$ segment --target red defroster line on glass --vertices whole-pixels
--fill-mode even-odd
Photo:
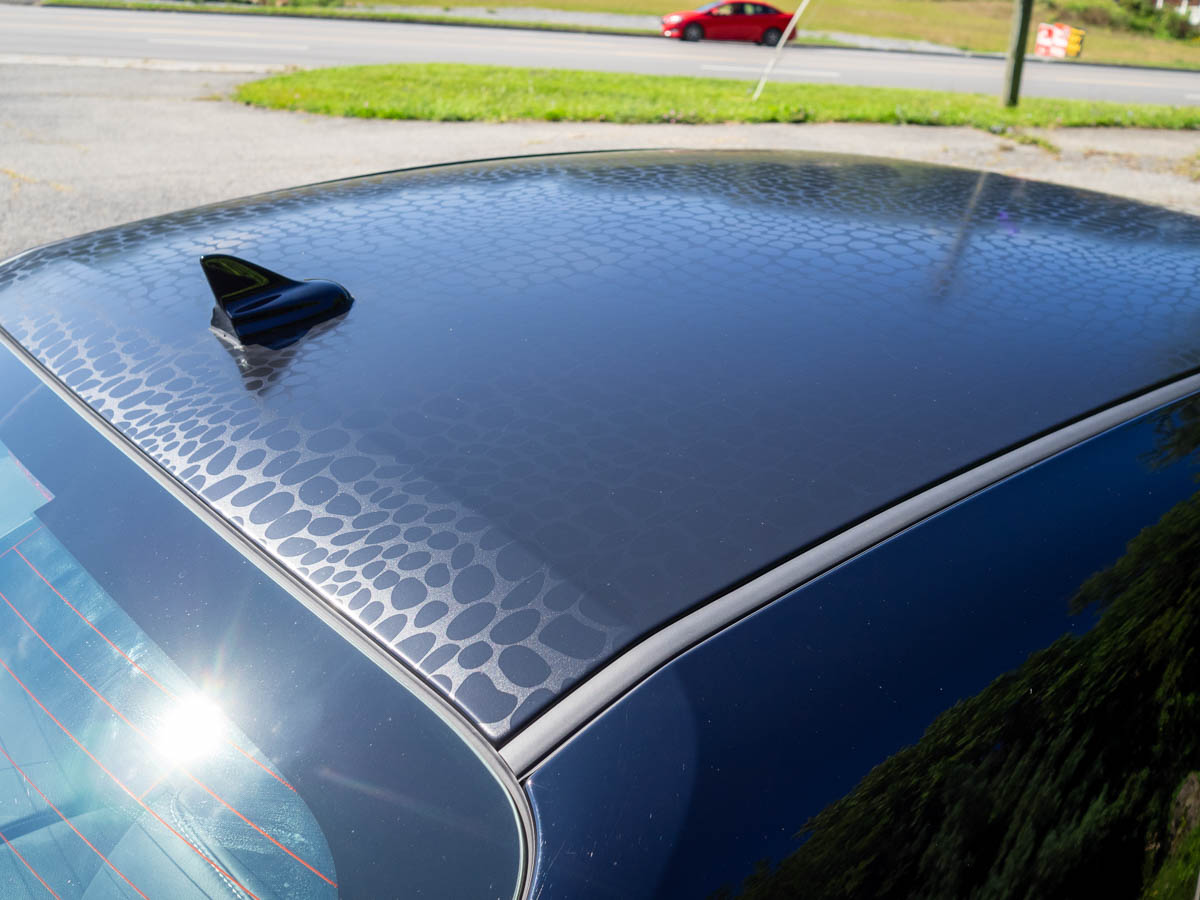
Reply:
[[[146,812],[206,862],[219,874],[255,900],[262,900],[238,881],[229,873],[190,842],[153,810],[142,801],[67,729],[13,671],[4,660],[0,658],[0,664],[34,702],[76,746],[125,793]]]
[[[52,896],[57,900],[61,900],[58,894],[53,890],[33,867],[11,843],[4,834],[0,831],[0,838],[4,843],[17,857]]]
[[[114,643],[71,603],[49,581],[28,559],[21,551],[14,546],[15,552],[36,575],[81,619],[114,650],[126,660],[134,669],[145,677],[163,692],[174,699],[174,695],[148,673]]]
[[[155,679],[119,647],[61,593],[29,559],[14,545],[13,549],[22,560],[77,616],[140,674],[146,678],[165,695],[174,700],[178,699],[175,694]],[[270,769],[233,741],[227,739],[227,743],[248,760],[288,789],[295,792],[295,788],[278,774]]]
[[[169,774],[168,772],[161,775],[147,788],[139,795],[139,800],[143,800],[153,791],[162,784]]]
[[[153,741],[145,732],[131,721],[69,663],[12,603],[1,591],[0,598],[49,651],[98,699],[114,714],[136,734],[153,747]],[[246,824],[292,858],[330,885],[336,888],[337,884],[308,862],[287,847],[229,803],[182,765],[177,765],[178,769],[190,780],[207,793]],[[142,805],[144,795],[134,798]]]
[[[281,776],[267,767],[250,753],[231,740],[225,740],[231,747],[264,772],[269,775],[285,787],[294,792],[295,788]]]
[[[46,803],[62,820],[96,855],[140,896],[145,900],[150,899],[139,889],[102,853],[81,833],[78,829],[48,798],[41,790],[15,762],[1,743],[0,751],[10,764],[22,777],[42,798]]]
[[[13,545],[2,552],[0,552],[0,557],[2,557],[13,551],[27,540],[42,530],[44,526],[39,525],[36,529],[22,538]],[[17,551],[19,556],[21,554]]]

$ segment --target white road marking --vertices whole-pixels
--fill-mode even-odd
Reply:
[[[172,38],[147,38],[147,42],[153,44],[217,47],[226,47],[252,49],[308,50],[310,46],[303,44],[242,41],[225,41],[202,38],[198,39]]]
[[[163,59],[75,56],[0,54],[0,65],[44,65],[84,67],[145,69],[163,71],[239,73],[267,73],[284,70],[288,66],[242,62],[201,62]]]
[[[330,21],[355,26],[354,33],[335,33],[341,29],[327,29],[316,34],[312,30],[314,23],[281,17],[271,24],[280,30],[288,29],[293,33],[285,35],[264,31],[199,29],[191,22],[167,21],[157,26],[102,25],[89,22],[83,25],[56,22],[13,25],[34,32],[53,29],[68,30],[79,33],[114,33],[126,36],[137,34],[187,35],[174,41],[202,46],[208,43],[196,38],[209,35],[221,39],[241,37],[261,39],[282,36],[296,38],[323,45],[376,46],[392,49],[407,48],[449,47],[460,48],[476,43],[491,48],[497,39],[494,29],[444,29],[413,22],[418,27],[436,29],[412,38],[413,31],[397,29],[388,35],[375,28],[368,34],[361,26],[380,23],[332,20],[322,20],[322,26]],[[688,58],[685,54],[669,49],[657,51],[616,49],[613,43],[582,34],[547,32],[535,36],[515,30],[504,32],[502,49],[514,51],[557,51],[570,54],[585,53],[607,56],[621,56],[673,60]],[[735,60],[736,56],[710,54],[703,58],[714,60]],[[260,47],[289,49],[295,45],[264,43]],[[168,37],[146,39],[158,43],[172,42]],[[240,43],[235,46],[252,47],[251,43]],[[312,49],[310,43],[302,49]]]
[[[834,79],[842,77],[841,72],[827,70],[784,68],[775,70],[775,74],[784,75],[792,75],[800,77],[830,78]],[[744,72],[760,74],[762,70],[762,66],[714,65],[702,65],[701,70],[716,71]]]
[[[1082,77],[1065,77],[1057,75],[1046,80],[1051,83],[1065,83],[1087,85],[1106,85],[1129,87],[1141,87],[1161,89],[1169,89],[1174,86],[1166,79],[1151,81],[1141,81],[1129,80],[1106,75],[1100,76],[1098,72],[1097,75],[1086,75]],[[1181,90],[1183,85],[1173,85]]]

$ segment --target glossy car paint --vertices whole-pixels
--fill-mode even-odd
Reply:
[[[702,29],[703,38],[710,40],[735,40],[762,43],[767,32],[775,28],[782,36],[792,16],[766,4],[738,3],[711,4],[698,10],[684,10],[663,17],[661,32],[663,36],[674,38],[684,38],[688,25],[695,25]],[[794,39],[794,33],[788,39]]]
[[[653,675],[545,762],[528,781],[540,833],[538,897],[786,897],[1173,896],[1181,884],[1192,895],[1200,818],[1190,805],[1200,786],[1200,748],[1193,709],[1200,685],[1193,649],[1200,638],[1198,436],[1200,398],[1194,397],[1105,433],[971,498],[806,585],[697,647]]]
[[[821,155],[627,153],[504,161],[404,172],[252,198],[102,232],[29,253],[0,269],[0,321],[51,371],[221,515],[459,704],[494,740],[502,739],[622,647],[716,594],[933,481],[1122,397],[1195,368],[1196,230],[1192,218],[1096,194],[960,170]],[[229,253],[294,277],[334,279],[356,297],[352,311],[283,350],[233,349],[205,329],[213,300],[196,259],[204,253]]]

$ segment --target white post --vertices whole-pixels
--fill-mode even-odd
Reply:
[[[766,67],[752,96],[752,100],[756,100],[760,97],[768,77],[773,70],[782,51],[794,30],[798,20],[812,0],[804,0],[800,6],[793,15],[775,48],[775,52]]]

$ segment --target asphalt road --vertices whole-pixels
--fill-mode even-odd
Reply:
[[[77,56],[90,62],[147,59],[169,64],[222,63],[246,70],[267,66],[318,66],[390,62],[464,62],[568,68],[667,75],[694,75],[749,79],[758,75],[770,51],[759,46],[725,43],[688,44],[662,39],[426,25],[16,6],[0,5],[0,63],[63,63]],[[825,48],[790,47],[774,73],[778,80],[941,89],[998,94],[1002,78],[1002,59]],[[1027,65],[1023,89],[1027,95],[1192,105],[1200,104],[1200,73],[1032,62]]]

